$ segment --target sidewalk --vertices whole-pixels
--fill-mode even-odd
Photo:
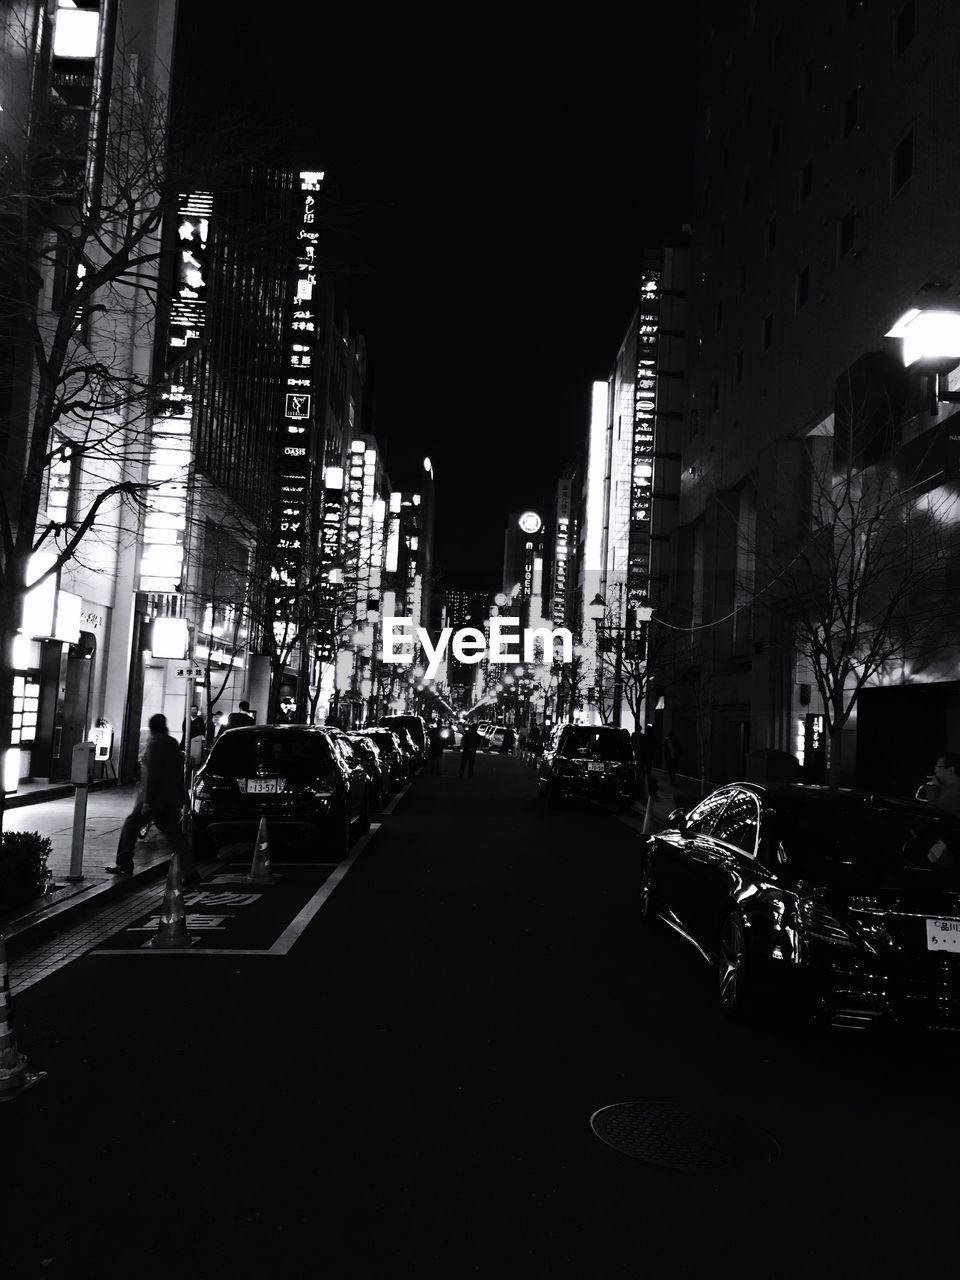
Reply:
[[[53,851],[47,862],[54,877],[50,893],[0,916],[0,928],[8,939],[107,893],[126,892],[129,887],[169,862],[169,847],[163,837],[155,833],[137,845],[134,876],[120,878],[108,875],[105,868],[115,863],[120,830],[124,818],[133,806],[137,787],[130,785],[90,790],[86,820],[82,883],[68,883],[70,863],[74,807],[73,796],[27,804],[5,811],[3,828],[8,831],[36,831],[51,838]]]

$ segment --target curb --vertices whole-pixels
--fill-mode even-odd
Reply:
[[[20,914],[12,918],[0,918],[0,931],[8,946],[32,945],[65,925],[72,916],[101,904],[101,899],[119,898],[141,887],[153,879],[158,880],[167,875],[172,854],[138,869],[129,877],[115,877],[111,880],[65,896],[59,901],[32,907],[27,903]],[[392,812],[409,790],[414,778],[410,778],[399,792],[393,794],[386,808],[379,813],[379,819]],[[197,872],[203,880],[221,868],[220,860],[197,862]]]

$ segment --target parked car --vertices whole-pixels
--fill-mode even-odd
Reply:
[[[369,784],[371,809],[376,812],[382,810],[390,790],[390,782],[388,773],[376,743],[359,731],[347,734],[348,741],[366,772]]]
[[[245,727],[223,731],[215,741],[206,760],[194,777],[190,798],[194,849],[203,857],[213,857],[223,845],[254,842],[261,818],[266,817],[271,841],[314,858],[339,860],[347,855],[353,831],[364,833],[370,827],[370,803],[367,776],[361,764],[344,751],[335,734],[327,729],[293,725]]]
[[[389,780],[389,791],[398,791],[410,776],[410,768],[407,762],[407,755],[397,734],[385,728],[368,728],[359,732],[378,746]]]
[[[421,764],[428,761],[430,754],[429,736],[425,720],[419,715],[390,715],[381,718],[380,725],[390,729],[402,728],[408,731],[419,754]]]
[[[627,730],[610,726],[560,724],[555,727],[538,763],[537,778],[538,796],[552,805],[566,798],[576,798],[613,803],[622,808],[630,807],[638,792],[639,774],[631,737]]]
[[[960,859],[960,819],[923,803],[883,798],[861,792],[797,784],[765,785],[736,783],[713,792],[687,814],[675,809],[666,830],[646,838],[641,871],[640,913],[645,922],[665,920],[715,966],[720,1005],[732,1017],[761,1020],[776,1013],[800,1020],[820,1019],[837,1026],[862,1027],[875,1023],[960,1030]]]
[[[511,751],[515,740],[515,731],[509,726],[498,725],[492,726],[483,743],[483,749],[491,751]]]

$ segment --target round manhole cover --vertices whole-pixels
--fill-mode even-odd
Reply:
[[[780,1146],[771,1135],[734,1118],[667,1102],[627,1102],[601,1108],[590,1117],[591,1128],[600,1139],[622,1153],[649,1163],[684,1171],[714,1172],[773,1164],[780,1156]]]

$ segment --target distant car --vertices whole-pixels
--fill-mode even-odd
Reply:
[[[410,773],[405,754],[398,735],[392,731],[385,728],[369,728],[361,731],[364,737],[368,738],[377,745],[389,779],[389,791],[397,791],[404,785]]]
[[[485,749],[491,751],[497,751],[510,750],[515,739],[515,732],[511,727],[499,725],[491,727],[484,744]]]
[[[883,798],[860,792],[796,784],[764,785],[736,782],[710,794],[688,813],[675,809],[666,829],[646,838],[641,870],[640,913],[645,923],[663,919],[715,966],[720,1006],[733,1017],[749,1020],[776,1014],[802,1021],[816,1018],[837,1026],[862,1028],[874,1023],[960,1031],[960,819],[924,803]]]
[[[403,728],[409,733],[419,753],[421,764],[426,763],[430,755],[430,747],[428,729],[425,721],[422,716],[401,714],[381,717],[380,722],[381,726],[391,729]]]
[[[553,805],[566,798],[603,801],[628,809],[638,793],[639,775],[631,738],[627,730],[610,726],[597,726],[562,724],[556,726],[538,762],[537,780],[538,796]]]
[[[359,759],[367,774],[370,791],[370,804],[373,811],[377,812],[383,809],[390,787],[389,773],[376,743],[359,731],[347,734],[350,744]]]
[[[283,845],[290,852],[324,860],[346,858],[354,828],[361,833],[370,829],[369,786],[364,768],[338,745],[335,734],[325,729],[297,725],[269,726],[263,725],[224,730],[215,741],[204,764],[195,774],[190,797],[191,825],[195,850],[210,858],[225,844],[254,842],[261,818],[266,818],[271,841]]]

